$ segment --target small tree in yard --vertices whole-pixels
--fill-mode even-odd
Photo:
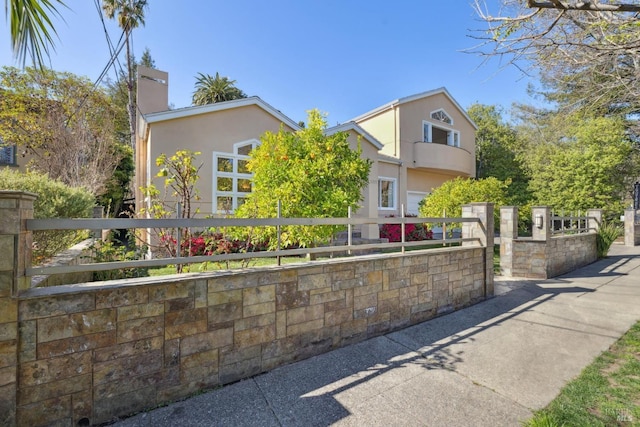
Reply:
[[[505,205],[507,200],[507,189],[509,185],[509,181],[501,181],[493,177],[475,180],[458,177],[457,178],[446,182],[436,189],[421,202],[419,210],[421,216],[426,217],[442,217],[445,210],[447,217],[461,217],[462,213],[462,206],[472,202],[492,202],[499,206]],[[499,224],[499,209],[495,209],[497,220],[496,224]]]
[[[282,217],[301,217],[314,218],[347,217],[349,207],[356,211],[362,198],[362,189],[367,185],[371,162],[361,157],[361,150],[352,150],[347,140],[347,134],[341,132],[328,136],[323,133],[327,126],[326,120],[318,110],[311,110],[309,114],[306,128],[293,133],[281,129],[278,133],[266,133],[261,139],[261,145],[251,152],[248,167],[253,174],[253,187],[245,202],[236,212],[236,216],[246,218],[272,218],[277,216],[277,202],[282,201]],[[329,239],[340,229],[334,226],[282,226],[281,241],[283,247],[294,245],[308,248]],[[272,226],[253,231],[253,242],[268,242],[270,250],[276,247],[276,229]]]
[[[140,210],[140,214],[146,214],[155,219],[170,218],[191,218],[199,212],[192,207],[192,201],[200,200],[196,186],[199,171],[202,165],[195,166],[196,157],[201,153],[187,150],[180,150],[170,157],[162,153],[156,160],[156,165],[161,168],[156,176],[164,179],[164,188],[162,192],[153,184],[142,189],[144,194],[150,199],[150,206]],[[191,251],[190,247],[192,234],[190,228],[182,228],[180,237],[181,241],[185,243],[179,251],[176,235],[177,229],[162,229],[155,230],[161,248],[165,250],[169,256],[188,255]],[[178,202],[181,208],[180,212],[176,211]],[[179,264],[176,271],[181,272],[182,268]]]

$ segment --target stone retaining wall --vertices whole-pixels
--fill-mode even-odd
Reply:
[[[501,207],[500,239],[500,270],[502,275],[510,277],[549,278],[564,274],[591,263],[597,261],[596,231],[602,218],[602,211],[594,209],[587,212],[589,227],[592,231],[587,233],[558,236],[553,237],[550,228],[550,209],[546,207],[536,207],[532,209],[533,236],[529,238],[518,238],[518,209],[514,207]],[[538,216],[539,225],[535,224]]]
[[[285,364],[426,320],[440,314],[466,306],[485,298],[485,248],[475,246],[388,255],[374,255],[344,260],[220,273],[134,279],[112,283],[73,285],[28,290],[19,297],[17,424],[27,426],[95,424],[181,398],[204,389],[246,378]]]

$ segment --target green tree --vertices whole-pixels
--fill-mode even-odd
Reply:
[[[196,160],[200,153],[187,150],[179,150],[174,155],[168,156],[163,153],[156,160],[156,164],[160,169],[156,177],[163,178],[163,190],[152,184],[142,189],[144,195],[150,199],[149,208],[143,208],[139,210],[140,215],[147,215],[154,219],[173,218],[192,218],[198,213],[198,209],[192,207],[192,203],[200,199],[198,190],[196,185],[199,178],[199,171],[203,164],[196,166]],[[184,256],[190,253],[190,248],[192,233],[190,228],[182,228],[180,236],[180,240],[187,243],[179,248],[177,244],[177,230],[169,228],[154,229],[154,238],[157,244],[152,246],[165,250],[169,256]],[[182,272],[182,265],[176,265],[177,272]],[[176,203],[180,203],[180,210],[178,213]]]
[[[57,35],[51,19],[59,14],[56,6],[65,6],[61,0],[5,0],[5,10],[8,15],[10,26],[10,33],[12,50],[20,62],[25,65],[27,56],[31,56],[34,66],[40,68],[44,67],[44,59],[49,56],[50,48],[54,47],[53,37]]]
[[[221,77],[217,71],[215,77],[208,74],[198,73],[198,76],[196,77],[195,90],[192,97],[192,105],[204,105],[248,97],[243,91],[235,87],[235,80],[231,80],[227,77]]]
[[[330,218],[347,216],[349,207],[356,211],[362,198],[362,190],[367,185],[371,162],[361,158],[361,150],[352,150],[347,140],[347,134],[340,132],[330,136],[323,135],[328,122],[319,111],[312,109],[309,113],[306,128],[293,133],[281,129],[278,133],[266,133],[261,139],[262,144],[251,152],[248,167],[254,174],[252,191],[236,213],[237,217],[256,218],[272,218],[277,216],[277,200],[282,202],[282,217]],[[297,226],[283,227],[282,236],[283,246],[294,245],[309,247],[331,238],[336,231],[336,227],[326,226],[307,227]],[[256,240],[269,242],[271,248],[276,247],[275,229],[265,228],[254,234]]]
[[[442,217],[445,212],[447,217],[461,217],[462,213],[462,206],[474,202],[491,202],[495,204],[495,224],[499,224],[499,207],[507,204],[508,197],[507,194],[509,181],[501,181],[494,177],[490,177],[482,179],[469,179],[460,177],[456,177],[455,179],[447,181],[437,188],[422,201],[419,208],[420,217]]]
[[[104,190],[105,183],[111,176],[122,155],[115,147],[113,123],[115,112],[109,99],[102,89],[94,87],[88,79],[65,73],[44,69],[4,67],[0,71],[0,139],[7,144],[14,144],[32,157],[30,168],[47,174],[53,179],[57,179],[73,187],[84,187],[96,195]]]
[[[102,7],[109,19],[116,18],[125,35],[125,41],[127,64],[127,78],[128,108],[130,139],[131,146],[135,152],[136,109],[136,105],[134,99],[134,74],[133,70],[134,60],[130,48],[131,34],[133,29],[137,28],[141,25],[145,26],[144,15],[147,5],[147,0],[103,0]]]
[[[540,141],[531,145],[527,155],[527,165],[531,179],[530,188],[536,203],[550,206],[557,210],[582,211],[591,208],[602,208],[618,214],[624,209],[624,200],[631,185],[630,178],[638,175],[638,160],[633,145],[628,136],[622,119],[613,117],[597,117],[582,121],[573,121],[565,116],[564,120],[571,124],[560,139]]]
[[[522,145],[515,128],[504,122],[501,111],[498,107],[490,105],[475,104],[466,109],[469,115],[478,127],[476,134],[476,146],[477,178],[494,177],[501,181],[511,181],[506,194],[512,204],[520,206],[527,204],[530,198],[528,187],[528,177],[521,161]]]

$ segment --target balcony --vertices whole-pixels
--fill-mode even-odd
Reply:
[[[413,167],[416,168],[451,174],[473,176],[475,173],[475,160],[472,154],[463,148],[455,147],[443,144],[416,142],[413,149]]]

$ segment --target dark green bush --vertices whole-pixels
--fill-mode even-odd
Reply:
[[[35,173],[23,173],[5,168],[0,170],[0,189],[24,191],[34,193],[38,196],[34,203],[34,218],[82,218],[91,217],[92,209],[95,204],[94,196],[89,192],[80,188],[72,188],[58,181],[50,179],[47,175]],[[33,257],[34,263],[49,258],[87,237],[87,231],[35,231],[33,235],[34,247]]]

